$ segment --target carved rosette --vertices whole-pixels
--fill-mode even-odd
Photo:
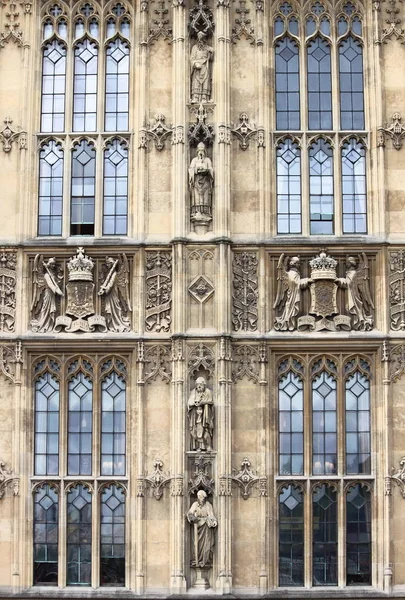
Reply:
[[[390,326],[393,331],[405,331],[405,251],[401,249],[397,251],[389,252],[389,296],[390,318]]]
[[[145,328],[147,332],[169,332],[171,323],[172,261],[171,253],[166,251],[147,252],[146,273],[146,299]]]
[[[260,379],[260,357],[259,352],[256,346],[248,345],[235,346],[232,356],[233,367],[232,376],[232,381],[235,383],[245,377],[254,383],[259,383]]]
[[[168,484],[173,478],[169,475],[164,474],[163,469],[163,461],[160,459],[156,459],[154,462],[154,470],[150,475],[146,475],[144,479],[147,486],[149,486],[152,490],[154,498],[159,501],[163,494],[164,486]]]
[[[27,143],[27,133],[19,128],[15,128],[12,126],[13,120],[9,117],[4,119],[5,126],[0,131],[0,141],[2,144],[4,153],[9,153],[11,150],[14,142],[18,142],[19,148],[22,149],[26,149]]]
[[[233,314],[232,323],[235,331],[257,331],[258,309],[258,264],[257,253],[253,252],[234,253],[233,266],[233,290],[232,294],[233,306]]]

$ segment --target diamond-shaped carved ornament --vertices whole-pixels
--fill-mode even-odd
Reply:
[[[188,289],[191,296],[201,304],[205,302],[211,297],[214,292],[214,287],[210,281],[204,276],[199,276],[193,280]]]

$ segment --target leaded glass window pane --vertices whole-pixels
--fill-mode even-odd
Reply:
[[[337,411],[336,380],[326,372],[323,372],[312,381],[312,411],[313,475],[337,474]]]
[[[366,167],[365,150],[364,145],[354,137],[344,144],[342,151],[342,186],[343,208],[343,233],[346,234],[350,233],[363,234],[367,233],[366,180]]]
[[[346,474],[371,474],[371,468],[370,427],[370,380],[365,376],[357,371],[346,380],[345,385],[346,413]]]
[[[303,474],[304,463],[303,406],[303,385],[301,379],[297,377],[294,373],[288,372],[279,382],[279,471],[280,475],[291,475],[295,474],[299,475]]]
[[[41,132],[64,132],[65,91],[66,79],[66,48],[62,43],[54,39],[43,48],[42,77],[41,116]],[[53,29],[51,24],[51,31]]]
[[[331,49],[329,43],[318,35],[315,39],[310,42],[307,48],[307,74],[308,96],[308,115],[309,129],[314,130],[328,130],[332,128],[332,106],[331,61]]]
[[[92,534],[91,530],[92,516],[92,498],[88,489],[83,485],[78,485],[70,489],[67,498],[67,585],[91,585],[91,544]]]
[[[102,381],[102,404],[101,427],[101,475],[125,475],[126,468],[125,463],[126,425],[126,388],[125,381],[116,373],[114,372]]]
[[[105,102],[105,131],[128,131],[129,101],[129,46],[118,37],[107,46],[106,55],[106,79]]]
[[[276,77],[276,129],[281,130],[296,130],[300,128],[300,113],[299,52],[297,44],[287,36],[277,42],[275,49]]]
[[[300,489],[293,485],[288,485],[281,492],[279,496],[279,586],[304,586],[304,511],[303,494]]]
[[[310,188],[310,234],[333,234],[334,225],[333,221],[334,207],[333,172],[333,152],[329,143],[325,140],[319,139],[309,148],[309,166]]]
[[[371,494],[369,490],[360,484],[356,484],[350,487],[346,497],[346,580],[347,585],[371,585]]]
[[[52,585],[56,586],[58,583],[58,496],[54,488],[49,484],[45,484],[37,489],[34,494],[34,527],[33,538],[34,546],[33,550],[34,554],[34,572],[33,577],[34,585]]]
[[[34,468],[35,475],[58,475],[59,471],[59,382],[49,373],[44,373],[35,383],[35,470]]]
[[[339,70],[341,129],[346,130],[363,130],[365,125],[364,116],[364,95],[363,72],[363,50],[359,41],[351,36],[349,36],[339,44]]]
[[[62,230],[63,185],[63,177],[64,155],[63,150],[56,141],[52,140],[41,147],[40,153],[39,176],[39,197],[38,220],[38,234],[43,236],[62,235]]]
[[[103,231],[103,235],[127,235],[128,193],[128,149],[118,140],[114,140],[107,148],[104,153],[104,198]]]
[[[91,132],[96,130],[97,102],[97,80],[98,58],[98,49],[95,43],[87,39],[85,39],[76,45],[74,53],[74,85],[73,108],[73,131]]]
[[[118,485],[112,485],[104,489],[101,496],[100,549],[100,582],[101,586],[125,586],[125,496],[123,491]]]
[[[301,161],[300,150],[295,142],[292,139],[288,138],[279,144],[277,151],[277,234],[297,234],[301,233]]]
[[[338,548],[337,543],[337,492],[330,486],[324,484],[318,486],[313,493],[312,503],[313,517],[313,550],[312,554],[313,568],[313,586],[326,585],[337,585],[338,580],[337,565]]]
[[[71,194],[71,224],[70,231],[71,235],[94,235],[95,209],[95,186],[96,164],[96,152],[92,144],[83,139],[74,149],[72,155]]]
[[[79,374],[69,381],[68,390],[68,475],[92,475],[92,399],[93,391],[92,381],[82,373]]]

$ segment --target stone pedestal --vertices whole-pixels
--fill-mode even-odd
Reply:
[[[208,569],[199,567],[195,567],[194,569],[196,576],[196,578],[194,582],[192,588],[200,590],[204,590],[209,589],[210,585],[208,577]]]

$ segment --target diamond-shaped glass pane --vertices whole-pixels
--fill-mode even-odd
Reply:
[[[49,496],[45,495],[40,501],[39,504],[45,509],[43,510],[48,510],[52,505],[53,503]]]
[[[359,153],[357,151],[353,150],[351,150],[347,155],[346,153],[346,158],[352,162],[353,164],[358,161],[361,157]]]
[[[80,51],[79,56],[82,61],[86,63],[92,59],[94,55],[86,48],[81,52]]]
[[[315,159],[321,164],[327,160],[328,158],[328,156],[323,150],[319,150],[315,155]]]
[[[280,55],[287,63],[294,55],[294,53],[287,47],[281,51]]]
[[[58,156],[53,152],[49,152],[46,158],[47,163],[51,165],[52,166],[59,160]]]
[[[352,386],[351,391],[353,393],[358,397],[363,393],[364,393],[365,389],[359,382],[357,382]]]
[[[78,496],[72,503],[78,510],[81,510],[87,503],[82,496]]]
[[[332,389],[328,384],[324,382],[319,386],[318,391],[324,398],[330,394],[332,390]]]
[[[291,397],[295,395],[298,390],[298,389],[291,381],[284,389],[285,392]]]
[[[319,63],[326,55],[325,51],[319,47],[313,52],[312,51],[312,55]]]
[[[114,496],[111,496],[106,502],[106,503],[111,510],[115,510],[119,505],[120,503],[118,499]]]
[[[62,56],[62,54],[55,49],[53,49],[46,57],[54,63],[56,63]]]
[[[331,506],[333,502],[331,498],[330,498],[325,492],[317,502],[324,510],[326,510]]]
[[[344,53],[345,58],[351,62],[352,61],[358,56],[358,52],[357,52],[352,48],[354,47],[349,47]]]
[[[111,54],[111,55],[117,63],[118,62],[125,56],[125,55],[120,48],[116,48]]]
[[[285,162],[289,164],[295,160],[296,156],[291,150],[287,150],[283,155],[282,157]]]
[[[290,495],[284,502],[284,503],[290,510],[294,510],[299,503],[293,495]]]
[[[76,161],[77,159],[83,166],[87,164],[91,159],[91,158],[85,151],[81,151],[76,157]]]
[[[109,160],[115,165],[118,165],[121,161],[123,157],[122,156],[119,152],[115,151],[109,156]]]
[[[107,388],[107,392],[113,397],[117,396],[120,392],[121,391],[119,387],[114,383]]]
[[[350,499],[351,504],[357,508],[358,509],[359,509],[364,506],[365,502],[366,504],[366,499],[362,497],[358,492],[354,497]]]

